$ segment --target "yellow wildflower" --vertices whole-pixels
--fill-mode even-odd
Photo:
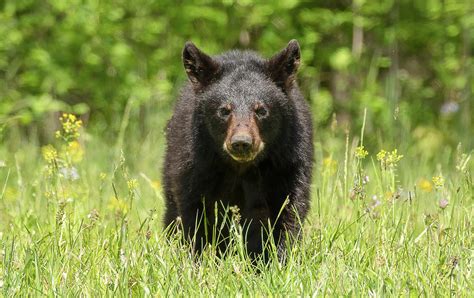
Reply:
[[[107,174],[103,172],[102,171],[99,175],[100,180],[102,180],[102,181],[106,179],[107,178]]]
[[[59,119],[61,123],[62,129],[62,131],[57,131],[55,134],[57,138],[62,138],[66,141],[69,142],[69,141],[77,139],[80,135],[79,131],[82,126],[82,120],[78,119],[75,115],[71,114],[64,113]]]
[[[363,145],[359,146],[358,146],[355,151],[355,156],[360,159],[364,159],[368,154],[368,153],[367,149],[366,151]]]
[[[11,187],[7,187],[4,194],[4,199],[7,201],[13,202],[17,200],[18,200],[19,192],[17,188]]]
[[[376,156],[377,160],[382,161],[386,159],[387,152],[385,150],[381,150]]]
[[[74,163],[78,163],[78,162],[82,161],[84,155],[84,151],[82,147],[78,141],[74,140],[70,142],[69,142],[66,149],[69,155]]]
[[[127,182],[128,189],[131,191],[132,191],[138,188],[139,184],[138,185],[138,180],[136,179],[129,179]]]
[[[329,156],[323,159],[323,170],[325,171],[331,176],[335,174],[337,170],[337,161],[333,159],[331,159],[333,158]]]
[[[399,150],[395,149],[391,152],[388,152],[384,150],[381,150],[376,156],[377,160],[381,162],[380,163],[383,169],[385,169],[388,167],[394,168],[396,167],[398,162],[403,158],[403,155],[398,155],[398,151]]]
[[[395,149],[388,155],[387,160],[387,164],[392,165],[396,165],[403,157],[403,155],[398,155],[397,149]]]
[[[127,203],[123,200],[118,198],[112,197],[109,202],[108,207],[108,208],[112,210],[118,214],[124,215],[128,213],[128,207]]]
[[[153,189],[157,190],[161,189],[161,182],[159,180],[156,180],[152,181],[151,185]]]
[[[418,180],[417,184],[418,188],[425,192],[431,192],[433,189],[433,185],[428,179],[422,178]]]
[[[445,180],[443,176],[441,175],[436,176],[432,177],[433,185],[434,183],[435,188],[439,189],[443,187],[445,182]]]
[[[390,191],[386,191],[384,195],[386,200],[392,200],[394,197],[394,192]]]
[[[58,154],[56,149],[51,145],[47,145],[47,146],[42,147],[42,153],[43,157],[47,162],[51,164],[52,163],[58,158]]]

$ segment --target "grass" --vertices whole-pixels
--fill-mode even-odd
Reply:
[[[227,258],[216,258],[212,248],[205,251],[198,265],[177,237],[166,238],[162,228],[163,201],[159,170],[163,154],[164,138],[160,132],[164,122],[159,123],[153,133],[140,138],[134,136],[134,129],[127,129],[128,115],[114,147],[98,136],[79,129],[80,123],[66,116],[62,121],[63,129],[53,147],[42,147],[35,143],[24,141],[15,147],[8,143],[0,144],[0,293],[4,296],[58,295],[63,296],[129,296],[218,296],[253,295],[304,296],[316,295],[345,296],[405,295],[416,296],[470,296],[474,288],[474,197],[473,166],[469,152],[445,150],[437,160],[428,160],[389,148],[378,148],[378,152],[367,152],[357,137],[334,136],[330,141],[317,140],[315,174],[312,190],[312,209],[304,225],[304,233],[301,242],[291,250],[285,266],[277,262],[252,265],[241,251],[238,232],[234,239],[237,244]],[[77,143],[77,132],[83,133]],[[337,141],[343,146],[331,146]]]

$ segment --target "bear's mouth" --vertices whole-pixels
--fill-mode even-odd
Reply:
[[[264,147],[264,142],[259,142],[258,146],[249,151],[244,153],[240,153],[234,152],[228,148],[231,146],[228,146],[226,142],[224,142],[223,147],[224,151],[235,161],[239,163],[248,163],[254,161],[257,156],[263,151]]]

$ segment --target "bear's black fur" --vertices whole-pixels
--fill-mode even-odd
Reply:
[[[288,236],[297,237],[300,231],[300,224],[305,218],[310,206],[310,186],[312,174],[313,154],[312,122],[309,109],[295,81],[295,75],[300,62],[300,49],[296,40],[291,40],[287,47],[268,60],[251,51],[230,51],[218,56],[211,57],[203,53],[193,43],[187,42],[183,51],[183,61],[189,80],[182,90],[173,115],[167,126],[167,146],[164,170],[164,186],[166,201],[165,227],[169,225],[180,216],[186,236],[195,236],[197,252],[210,240],[203,222],[203,210],[209,224],[215,221],[215,206],[238,206],[247,229],[246,240],[248,253],[258,255],[263,251],[262,227],[267,228],[269,223],[274,227],[273,236],[280,254],[284,253]]]

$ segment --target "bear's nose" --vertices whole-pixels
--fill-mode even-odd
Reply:
[[[231,147],[233,152],[237,154],[247,154],[250,150],[252,146],[252,138],[250,135],[244,134],[240,134],[238,135],[234,135],[231,139]]]

